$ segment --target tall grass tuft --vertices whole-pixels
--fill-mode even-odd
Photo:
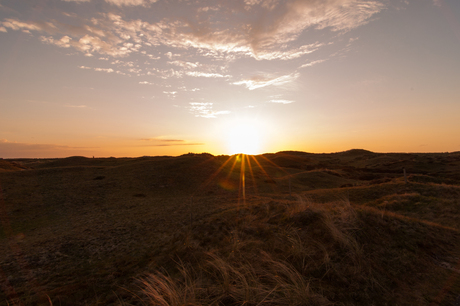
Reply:
[[[196,306],[201,305],[198,301],[198,296],[200,293],[200,286],[198,285],[199,279],[191,274],[193,270],[186,267],[181,262],[179,269],[181,276],[178,280],[165,273],[159,272],[150,274],[145,278],[141,280],[142,288],[142,293],[146,296],[146,300],[150,305],[165,306]]]
[[[273,259],[270,254],[264,252],[260,253],[260,263],[256,265],[245,262],[234,262],[225,259],[214,253],[206,254],[208,258],[202,266],[181,270],[182,278],[174,279],[162,273],[151,274],[143,280],[143,292],[147,297],[146,301],[151,305],[170,306],[219,305],[322,305],[331,305],[327,298],[315,293],[311,290],[309,281],[291,265],[287,262]],[[197,284],[203,284],[206,288],[200,288]],[[197,268],[205,273],[196,273]]]

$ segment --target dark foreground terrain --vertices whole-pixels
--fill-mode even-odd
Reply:
[[[300,152],[283,152],[253,156],[213,156],[209,154],[188,154],[178,157],[105,158],[85,158],[0,160],[0,305],[455,305],[460,306],[460,153],[406,154],[381,154],[359,149],[333,154],[312,154]]]

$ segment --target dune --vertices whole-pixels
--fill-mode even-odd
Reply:
[[[376,153],[364,150],[352,150],[329,154],[317,154],[289,151],[253,156],[213,156],[209,154],[186,154],[178,157],[100,158],[72,157],[60,159],[0,160],[1,208],[0,255],[0,302],[9,304],[42,305],[83,305],[87,304],[122,305],[308,305],[454,305],[460,299],[460,176],[460,155],[456,153]],[[406,168],[408,183],[404,180],[402,168]]]

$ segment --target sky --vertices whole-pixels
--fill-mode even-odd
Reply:
[[[47,158],[72,156],[125,157],[168,155],[208,152],[215,155],[241,153],[254,154],[291,150],[319,153],[336,152],[359,148],[377,152],[445,152],[460,151],[460,0],[118,0],[0,0],[0,158]]]

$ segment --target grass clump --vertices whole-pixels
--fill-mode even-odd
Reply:
[[[268,253],[262,252],[259,265],[254,265],[246,261],[238,262],[226,259],[214,253],[207,253],[202,265],[197,268],[180,266],[180,275],[175,278],[159,272],[153,273],[142,280],[143,292],[146,301],[152,305],[170,306],[201,305],[259,305],[263,304],[274,305],[332,305],[326,298],[313,292],[310,288],[309,281],[293,267],[289,263],[273,259]]]
[[[169,254],[174,258],[187,259],[189,263],[186,268],[183,263],[175,267],[173,259],[164,261],[162,266],[169,266],[175,277],[155,271],[144,279],[144,293],[153,305],[256,305],[262,304],[275,305],[333,305],[327,292],[332,289],[323,281],[327,279],[347,284],[365,281],[367,277],[362,266],[362,252],[353,234],[356,229],[356,213],[347,201],[318,205],[313,203],[306,198],[300,197],[296,201],[288,200],[276,202],[272,200],[265,201],[244,207],[232,207],[208,220],[202,222],[180,237],[176,237]]]

